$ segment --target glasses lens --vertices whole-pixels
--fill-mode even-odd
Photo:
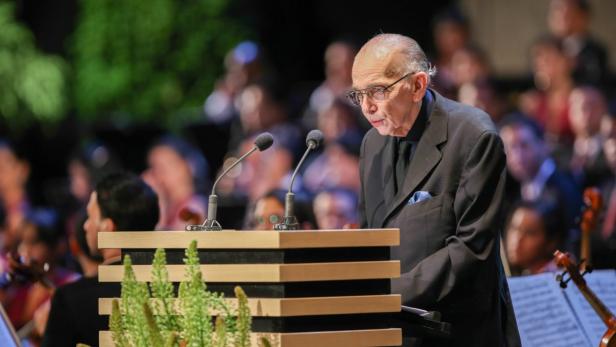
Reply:
[[[374,100],[381,101],[385,99],[385,90],[384,88],[380,88],[376,87],[378,88],[372,88],[368,90],[368,94],[370,98]]]
[[[361,94],[356,91],[352,91],[348,93],[347,92],[347,97],[350,102],[355,105],[358,106],[361,104],[360,96]]]

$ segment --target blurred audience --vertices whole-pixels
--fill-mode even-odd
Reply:
[[[303,125],[306,129],[314,129],[317,125],[317,115],[321,113],[333,103],[335,99],[343,96],[350,88],[352,83],[351,74],[351,69],[357,48],[349,42],[343,41],[334,41],[327,46],[324,56],[325,68],[325,79],[311,94],[308,101],[308,107],[304,113],[302,121]]]
[[[574,83],[571,74],[573,66],[571,58],[565,54],[562,41],[553,37],[543,37],[533,45],[531,52],[535,89],[525,92],[520,99],[520,109],[534,118],[545,130],[545,139],[552,151],[560,146],[568,146],[572,143],[573,135],[569,119],[569,96],[574,87]]]
[[[607,64],[608,60],[607,52],[603,45],[590,35],[589,30],[591,15],[590,0],[551,0],[548,10],[548,16],[547,20],[549,28],[552,34],[563,40],[563,46],[565,54],[572,59],[573,63],[572,75],[576,83],[581,84],[591,84],[599,86],[605,83],[608,75],[608,68]]]
[[[433,85],[436,90],[443,95],[450,98],[455,99],[457,92],[456,82],[452,62],[454,55],[465,47],[468,47],[470,39],[470,26],[468,21],[457,7],[450,7],[436,16],[434,20],[433,31],[434,43],[436,51],[432,60],[438,72],[433,80]],[[460,73],[463,68],[458,70]]]
[[[567,250],[579,253],[579,248],[575,246],[579,239],[579,234],[576,224],[576,219],[579,214],[582,203],[580,190],[571,177],[557,169],[555,161],[549,154],[548,148],[543,138],[543,133],[540,127],[533,120],[522,115],[514,114],[506,119],[500,131],[507,156],[507,170],[521,187],[507,198],[509,202],[519,200],[530,202],[538,202],[555,205],[560,211],[561,215],[565,222],[566,236],[563,240]]]
[[[225,74],[216,84],[213,91],[206,99],[204,106],[204,111],[208,120],[218,124],[230,123],[237,115],[236,98],[246,86],[258,80],[262,73],[262,66],[260,56],[260,50],[258,46],[255,42],[247,41],[243,41],[236,46],[226,55],[224,63],[225,69]]]
[[[186,224],[192,224],[201,223],[206,216],[207,204],[207,199],[204,195],[209,184],[208,181],[209,175],[207,162],[201,152],[185,141],[175,137],[167,136],[158,141],[150,150],[148,154],[148,168],[143,174],[143,178],[158,194],[160,206],[160,220],[156,228],[160,230],[184,230]],[[189,216],[191,220],[186,220],[183,216]]]
[[[507,259],[513,274],[520,275],[536,274],[546,272],[557,272],[558,268],[554,261],[553,253],[562,246],[562,239],[566,237],[564,221],[557,206],[551,203],[533,202],[523,202],[513,208],[506,227],[505,242]]]
[[[324,190],[317,194],[314,200],[313,206],[315,217],[320,229],[332,229],[357,228],[359,224],[357,207],[358,203],[358,197],[355,192],[347,189],[338,188]]]
[[[287,191],[282,189],[274,189],[265,194],[255,202],[246,219],[245,228],[252,230],[273,230],[275,225],[283,221],[285,210],[285,198]],[[317,229],[318,225],[312,210],[312,203],[306,195],[302,194],[296,194],[294,202],[294,213],[300,230],[306,230]]]
[[[602,120],[607,114],[607,103],[601,91],[591,86],[578,87],[572,91],[569,101],[569,106],[570,110],[569,114],[571,124],[575,137],[568,165],[569,168],[579,185],[583,187],[598,186],[611,175],[603,154],[603,145],[604,139],[601,133],[601,126]]]

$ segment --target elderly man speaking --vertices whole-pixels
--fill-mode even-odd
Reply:
[[[452,336],[449,340],[424,339],[420,346],[519,346],[520,342],[507,285],[499,255],[499,231],[502,226],[501,209],[505,179],[506,161],[502,143],[488,115],[480,110],[447,99],[427,87],[434,72],[419,44],[411,38],[395,34],[381,34],[368,41],[356,55],[352,70],[353,88],[348,94],[349,99],[359,107],[373,127],[366,135],[361,146],[360,169],[361,184],[360,209],[362,228],[398,227],[401,231],[401,246],[392,248],[392,257],[401,261],[401,278],[392,281],[392,292],[402,294],[402,304],[441,312],[443,320],[452,323]]]

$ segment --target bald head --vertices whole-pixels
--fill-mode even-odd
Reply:
[[[436,72],[430,65],[424,52],[416,41],[408,37],[397,34],[379,34],[368,41],[359,51],[355,58],[353,66],[353,74],[355,74],[359,66],[369,66],[378,62],[378,66],[385,77],[389,78],[411,72],[416,72],[421,71],[427,73],[430,77]]]

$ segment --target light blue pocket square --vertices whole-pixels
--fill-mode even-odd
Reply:
[[[429,192],[423,191],[416,191],[409,200],[408,199],[407,205],[412,205],[425,200],[432,198],[432,196]]]

